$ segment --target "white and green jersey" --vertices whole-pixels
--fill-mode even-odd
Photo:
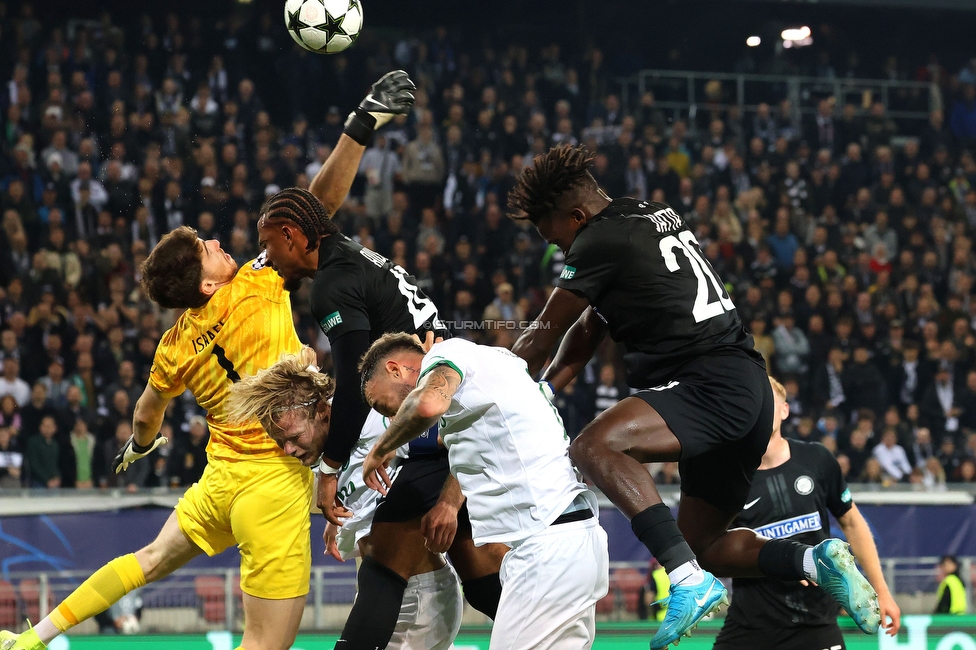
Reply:
[[[377,503],[381,497],[380,493],[367,487],[364,482],[362,468],[366,457],[373,446],[380,438],[389,424],[389,420],[374,410],[370,410],[362,430],[360,437],[347,462],[339,472],[337,486],[337,494],[344,506],[353,512],[353,516],[345,521],[339,529],[337,537],[337,548],[344,559],[358,556],[358,541],[370,533],[373,516]],[[407,446],[403,446],[400,450],[388,469],[391,479],[395,478],[398,460],[406,456]]]
[[[443,364],[461,374],[461,382],[448,410],[440,422],[440,435],[449,453],[450,470],[457,479],[467,502],[475,544],[518,542],[546,528],[573,503],[576,496],[585,493],[592,495],[580,480],[568,456],[569,440],[560,417],[535,380],[529,375],[524,361],[504,348],[477,345],[462,339],[451,339],[434,345],[422,361],[421,377]],[[596,512],[594,497],[589,505]]]

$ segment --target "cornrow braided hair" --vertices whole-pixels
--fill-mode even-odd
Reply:
[[[312,193],[307,190],[296,187],[292,187],[281,190],[268,199],[259,213],[263,214],[266,221],[281,220],[288,220],[299,226],[308,241],[306,251],[312,251],[317,247],[320,239],[324,236],[339,233],[339,227],[331,218],[324,206]]]
[[[508,207],[514,211],[510,216],[515,219],[527,219],[534,223],[552,214],[556,209],[561,196],[567,192],[582,187],[588,182],[596,184],[587,170],[595,157],[585,147],[564,145],[552,148],[546,153],[536,157],[531,166],[525,168],[518,177],[516,185],[508,194]]]

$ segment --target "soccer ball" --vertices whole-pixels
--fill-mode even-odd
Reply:
[[[284,7],[284,17],[288,33],[300,46],[309,51],[319,53],[338,53],[348,48],[358,37],[363,25],[363,12],[360,0],[286,0]]]

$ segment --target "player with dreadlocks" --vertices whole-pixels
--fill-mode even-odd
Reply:
[[[436,307],[405,270],[342,234],[314,192],[290,187],[273,195],[261,209],[257,234],[270,266],[284,278],[286,288],[295,289],[303,278],[311,278],[311,312],[330,342],[336,385],[329,434],[322,451],[317,502],[329,522],[326,533],[327,545],[342,523],[338,499],[340,473],[344,483],[341,491],[346,505],[357,503],[363,489],[361,473],[348,470],[363,459],[354,453],[382,419],[362,401],[358,363],[373,341],[390,332],[447,337]],[[449,572],[441,553],[447,551],[461,579],[465,597],[476,608],[493,618],[501,592],[498,571],[505,547],[495,543],[475,549],[457,480],[450,479],[446,450],[439,444],[436,426],[410,444],[409,456],[400,462],[395,485],[374,508],[366,540],[358,526],[355,542],[364,558],[358,575],[359,593],[336,647],[345,650],[386,648],[394,632],[406,591],[418,576],[429,575],[432,583],[445,584],[437,572]],[[361,122],[370,119],[373,130],[411,106],[413,85],[404,73],[391,73],[375,86],[354,114]],[[350,133],[348,125],[340,144],[363,147],[370,134],[362,132]]]
[[[577,465],[631,521],[633,532],[667,570],[672,586],[666,617],[651,642],[651,648],[664,648],[689,632],[703,617],[728,601],[727,591],[714,575],[814,581],[831,594],[866,632],[875,633],[880,625],[877,595],[855,566],[846,543],[829,539],[813,547],[786,538],[769,540],[748,529],[727,530],[743,506],[771,434],[774,402],[764,363],[723,285],[682,218],[669,205],[626,198],[610,199],[588,171],[592,157],[583,147],[560,147],[543,154],[522,172],[508,199],[518,218],[531,220],[543,238],[566,253],[565,266],[542,313],[512,350],[527,361],[531,373],[539,373],[560,337],[564,337],[543,377],[558,392],[585,366],[606,334],[624,345],[628,384],[639,391],[601,414],[582,431],[569,450]],[[679,460],[682,492],[677,523],[661,498],[643,463]]]

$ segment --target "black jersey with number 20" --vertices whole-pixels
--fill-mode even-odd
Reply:
[[[439,335],[446,335],[446,331],[439,318],[436,306],[417,286],[414,278],[402,268],[376,252],[364,247],[342,234],[335,234],[321,240],[318,271],[313,281],[311,293],[311,313],[331,342],[347,332],[362,330],[369,331],[371,342],[388,332],[418,333],[422,338],[426,331],[433,331]]]
[[[755,352],[752,336],[745,330],[723,283],[704,256],[695,237],[678,214],[666,204],[624,198],[614,200],[580,230],[567,255],[564,269],[557,283],[558,287],[581,294],[607,323],[611,337],[625,345],[629,384],[636,388],[648,388],[666,383],[677,367],[693,358],[735,350],[749,354],[757,363],[763,364],[761,356]]]

